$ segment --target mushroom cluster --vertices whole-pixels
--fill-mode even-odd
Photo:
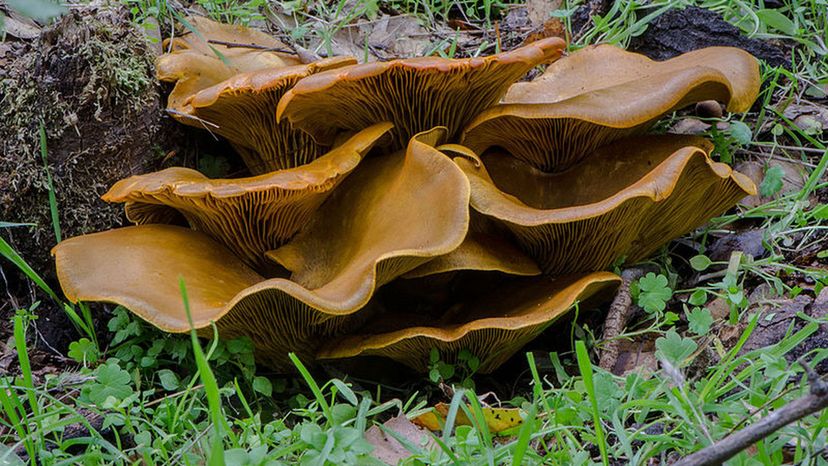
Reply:
[[[591,46],[564,57],[565,42],[551,37],[493,56],[463,59],[424,57],[358,64],[353,57],[336,57],[304,62],[273,38],[257,31],[191,18],[196,32],[169,40],[157,66],[159,79],[174,83],[167,111],[180,122],[219,134],[234,147],[252,175],[246,178],[210,179],[188,168],[171,168],[118,181],[103,199],[124,204],[128,219],[136,225],[68,239],[54,248],[59,281],[71,301],[104,301],[120,304],[164,331],[184,332],[190,329],[179,288],[179,276],[186,282],[194,326],[210,336],[213,321],[223,337],[250,336],[259,361],[278,370],[290,370],[289,351],[308,361],[370,355],[390,357],[418,370],[426,370],[433,347],[449,362],[464,348],[479,356],[479,372],[491,372],[578,302],[588,305],[610,294],[620,279],[604,270],[621,259],[635,262],[729,208],[756,189],[748,178],[709,158],[712,145],[701,137],[645,134],[665,114],[699,101],[718,100],[734,113],[748,110],[758,94],[760,79],[757,61],[739,48],[708,48],[659,63],[610,45]],[[530,82],[516,82],[539,64],[548,67]]]

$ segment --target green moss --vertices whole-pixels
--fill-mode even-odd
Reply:
[[[111,228],[124,223],[121,208],[104,203],[98,198],[118,179],[154,169],[159,154],[152,148],[160,142],[162,110],[160,94],[154,75],[154,56],[144,34],[130,23],[128,13],[122,8],[90,8],[74,10],[43,33],[41,37],[0,67],[0,214],[0,220],[39,225],[30,230],[0,231],[15,241],[15,246],[38,270],[51,271],[50,249],[55,243],[49,212],[48,185],[39,151],[38,127],[42,123],[46,130],[49,148],[48,159],[53,176],[61,224],[65,237]]]

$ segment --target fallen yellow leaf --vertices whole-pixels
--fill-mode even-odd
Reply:
[[[519,408],[499,408],[483,407],[482,412],[490,432],[497,434],[518,426],[522,423],[522,419]],[[415,424],[433,431],[437,431],[441,430],[449,411],[449,405],[445,403],[438,403],[431,411],[423,414],[412,420]],[[456,416],[455,425],[474,425],[463,410],[459,410]]]

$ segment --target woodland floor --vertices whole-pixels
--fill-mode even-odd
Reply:
[[[627,323],[607,333],[604,323],[610,306],[559,322],[492,375],[480,375],[464,364],[448,365],[436,360],[428,377],[379,361],[358,367],[323,366],[312,372],[316,380],[342,379],[350,388],[324,383],[329,401],[341,396],[372,400],[369,415],[353,402],[351,417],[377,423],[442,402],[459,404],[458,391],[473,389],[487,403],[522,409],[548,441],[532,438],[531,451],[560,463],[667,464],[734,430],[807,391],[798,359],[808,360],[820,375],[828,373],[828,156],[825,150],[828,115],[827,14],[825,2],[763,2],[741,9],[718,2],[656,3],[530,1],[509,6],[500,2],[352,1],[335,3],[123,0],[123,9],[76,5],[52,24],[15,15],[0,3],[8,18],[6,38],[0,44],[0,235],[7,247],[3,255],[23,260],[0,260],[0,379],[32,387],[19,393],[38,397],[19,408],[5,406],[0,435],[9,450],[25,462],[33,446],[53,452],[40,459],[43,464],[83,461],[109,463],[196,463],[206,460],[206,432],[217,423],[198,378],[189,339],[162,335],[114,306],[92,306],[93,339],[77,332],[61,303],[30,278],[39,274],[47,287],[58,290],[49,253],[56,239],[125,224],[121,212],[96,199],[113,180],[173,165],[193,166],[209,174],[234,174],[240,169],[208,135],[173,124],[163,111],[166,89],[155,82],[152,67],[160,37],[168,36],[178,14],[202,14],[249,25],[274,34],[287,43],[325,55],[347,54],[381,60],[423,54],[464,57],[513,48],[532,37],[562,36],[576,46],[609,41],[661,60],[698,48],[723,44],[743,48],[762,60],[765,83],[759,100],[749,114],[710,119],[703,108],[682,110],[667,120],[663,130],[707,134],[716,143],[716,156],[752,177],[762,192],[705,227],[673,242],[646,264],[627,264],[617,271],[633,277],[631,304],[612,309]],[[223,412],[237,438],[224,444],[229,464],[296,464],[316,448],[309,431],[330,435],[360,423],[329,417],[305,379],[258,371],[246,353],[222,342],[210,360],[222,388]],[[828,417],[823,412],[753,445],[731,464],[828,464]],[[418,453],[410,464],[511,464],[523,434],[492,440],[478,428],[443,437],[445,455]],[[642,273],[665,277],[662,310],[640,305]],[[597,379],[588,383],[573,349],[575,340],[585,340]],[[178,424],[162,417],[158,405],[174,411],[189,396],[197,414]],[[51,203],[38,141],[43,128],[56,199]],[[363,464],[356,444],[337,440],[345,464]],[[89,393],[106,387],[122,390],[115,403],[104,406]],[[35,409],[38,428],[16,429],[12,411],[23,419]],[[684,353],[684,367],[664,367],[665,352]],[[27,347],[15,339],[15,319],[28,323]],[[596,428],[589,401],[600,402],[604,429]],[[127,381],[107,382],[106,370],[127,374]],[[249,400],[233,396],[233,381],[246,393]],[[640,382],[632,374],[643,371],[650,382]],[[180,432],[184,440],[158,440]],[[640,414],[648,409],[661,413],[654,417]],[[651,400],[646,409],[634,400]],[[180,395],[195,385],[195,395]]]

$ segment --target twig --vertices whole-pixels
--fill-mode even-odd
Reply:
[[[709,280],[726,276],[727,274],[727,269],[723,269],[717,271],[711,272],[706,274],[700,275],[693,281],[692,286],[696,286]]]
[[[314,52],[297,45],[292,49],[287,48],[269,47],[255,44],[239,43],[217,40],[208,40],[208,43],[218,45],[222,45],[229,48],[246,48],[270,52],[275,52],[293,55],[297,55],[302,63],[310,63],[323,58],[323,54]]]
[[[194,120],[201,124],[202,128],[206,130],[215,140],[218,140],[217,136],[212,132],[210,127],[216,129],[221,127],[217,124],[213,123],[203,119],[196,116],[185,113],[169,108],[165,110],[167,113],[181,118],[185,118]]]
[[[259,50],[263,51],[283,53],[289,54],[296,55],[296,52],[290,49],[283,48],[269,47],[255,44],[239,43],[217,40],[212,40],[208,40],[209,44],[221,45],[230,48],[246,48]]]
[[[783,427],[807,416],[818,412],[828,407],[828,383],[819,378],[804,360],[799,360],[799,364],[805,369],[810,386],[809,394],[789,403],[742,430],[732,434],[715,443],[676,462],[673,466],[708,466],[719,465],[755,443]]]
[[[603,340],[608,342],[603,348],[599,363],[600,367],[611,372],[617,361],[620,350],[620,340],[615,338],[621,334],[625,327],[629,318],[632,306],[632,299],[630,293],[630,284],[648,272],[654,270],[650,267],[643,266],[626,269],[621,273],[622,282],[610,306],[604,325]]]

